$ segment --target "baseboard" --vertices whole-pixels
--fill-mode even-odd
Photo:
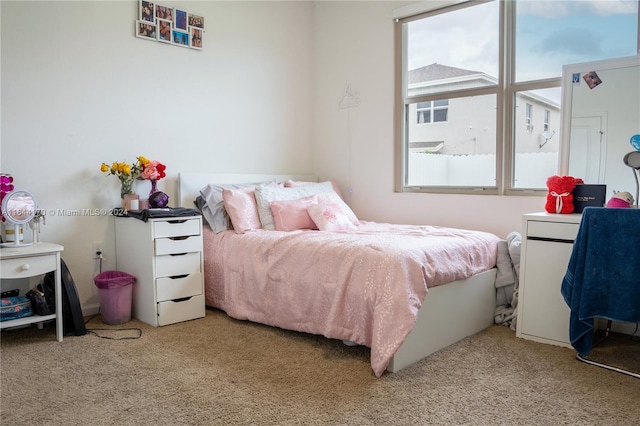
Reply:
[[[93,303],[95,304],[91,304],[83,306],[82,307],[82,313],[83,317],[86,317],[95,315],[99,313],[100,309],[100,304],[98,303]]]

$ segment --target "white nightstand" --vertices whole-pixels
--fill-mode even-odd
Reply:
[[[55,292],[56,308],[54,314],[43,316],[37,315],[0,322],[0,328],[5,328],[41,322],[52,319],[56,319],[56,332],[58,341],[63,341],[63,320],[61,274],[60,269],[61,261],[60,252],[64,250],[63,246],[57,244],[41,242],[28,246],[0,248],[0,287],[4,284],[2,280],[29,278],[55,271]]]
[[[569,330],[570,309],[561,295],[561,285],[568,266],[573,247],[573,243],[578,232],[582,214],[563,214],[533,213],[523,215],[523,236],[521,250],[521,266],[519,288],[517,328],[516,333],[517,337],[544,343],[570,347]]]
[[[135,318],[154,326],[161,326],[205,316],[203,265],[202,221],[201,216],[183,217],[151,218],[147,222],[131,217],[116,217],[116,266],[119,271],[128,273],[136,277],[137,282],[133,286],[133,300],[132,313]]]

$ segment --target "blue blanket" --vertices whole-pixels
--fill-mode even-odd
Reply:
[[[561,293],[571,310],[569,330],[571,344],[581,356],[587,356],[591,350],[593,339],[594,318],[598,317],[617,321],[640,322],[640,209],[587,207],[584,211],[565,277],[562,282]]]

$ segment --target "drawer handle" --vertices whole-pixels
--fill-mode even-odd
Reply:
[[[26,264],[21,265],[21,269],[22,271],[26,271],[30,269],[30,265],[28,263],[24,263]]]
[[[186,253],[182,253],[168,254],[171,256],[180,256],[188,254],[189,253],[184,252]]]
[[[193,297],[191,296],[188,297],[180,298],[172,300],[173,301],[171,302],[178,303],[190,300]]]
[[[188,236],[182,236],[178,237],[171,237],[168,239],[176,241],[185,240],[189,238]]]
[[[171,276],[167,278],[174,279],[180,279],[185,278],[189,276],[189,274],[184,274],[182,275]]]
[[[167,223],[172,224],[179,224],[184,223],[188,220],[169,220],[171,221],[167,221]]]

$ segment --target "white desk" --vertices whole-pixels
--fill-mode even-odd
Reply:
[[[64,250],[63,246],[51,243],[39,243],[28,246],[0,248],[0,287],[4,284],[2,280],[27,278],[45,274],[55,270],[55,292],[56,308],[54,314],[43,316],[35,315],[17,319],[0,322],[0,329],[41,322],[52,319],[56,319],[56,332],[58,341],[63,341],[63,319],[61,274],[60,269],[61,261],[60,252]]]

